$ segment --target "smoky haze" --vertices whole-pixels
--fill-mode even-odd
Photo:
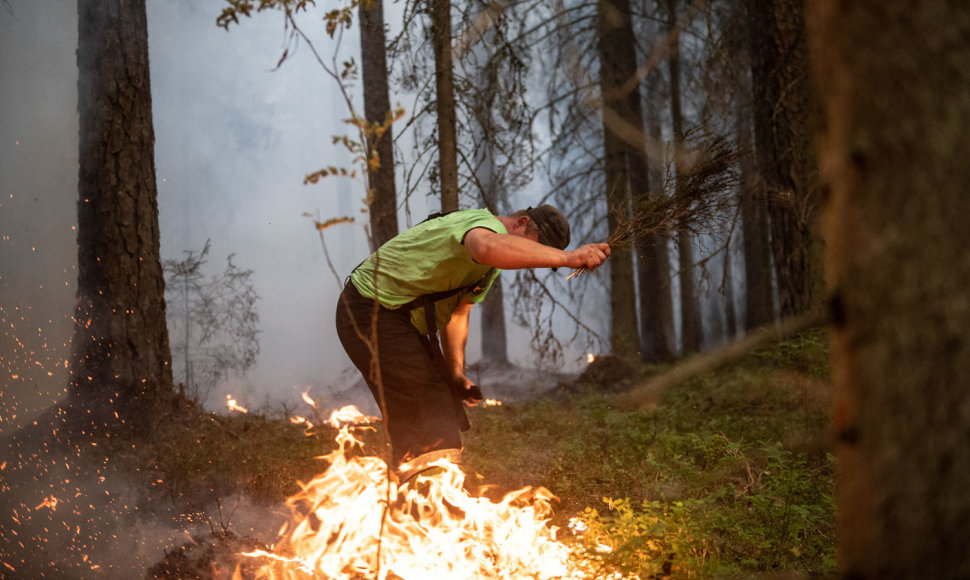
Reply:
[[[149,42],[162,259],[183,259],[189,251],[199,252],[211,240],[206,275],[218,274],[230,254],[238,268],[252,269],[260,319],[260,353],[246,377],[217,384],[204,402],[211,410],[223,410],[227,394],[249,408],[300,407],[303,391],[333,407],[354,402],[372,414],[376,409],[336,339],[333,327],[334,304],[345,277],[367,254],[362,183],[344,178],[325,178],[315,185],[303,185],[303,176],[325,166],[351,166],[348,153],[331,142],[332,136],[348,134],[346,105],[306,45],[291,48],[287,61],[276,67],[288,39],[281,14],[261,13],[225,31],[214,24],[224,0],[148,1]],[[65,392],[76,282],[77,110],[77,17],[75,0],[11,1],[0,6],[0,280],[4,377],[0,430],[21,425]],[[319,235],[306,213],[322,217],[353,216],[358,223],[326,229],[325,240],[335,268],[328,266]],[[321,15],[310,13],[300,18],[326,59],[334,50],[320,30]],[[509,325],[512,362],[529,363],[528,349],[512,347],[526,339],[529,331]],[[479,359],[477,312],[473,314],[467,360]],[[354,57],[359,42],[353,29],[344,36],[341,54]],[[411,198],[411,215],[428,214],[426,200]]]
[[[325,165],[349,165],[347,154],[329,143],[331,135],[344,133],[346,112],[318,65],[301,50],[275,71],[285,40],[282,19],[267,14],[242,23],[228,33],[214,25],[222,0],[148,2],[148,12],[162,256],[181,260],[187,251],[199,251],[211,239],[207,274],[217,274],[230,254],[239,268],[252,269],[260,316],[261,352],[245,380],[217,386],[206,403],[212,408],[230,392],[244,405],[296,404],[304,390],[322,398],[358,399],[359,392],[346,392],[353,375],[332,330],[333,303],[343,277],[366,254],[366,238],[361,226],[343,226],[325,232],[336,273],[327,266],[318,233],[303,213],[355,216],[362,224],[362,186],[352,181],[325,180],[320,186],[303,186],[304,175]],[[3,318],[3,430],[19,425],[64,393],[76,280],[77,124],[76,1],[34,2],[14,1],[0,9],[0,266]]]

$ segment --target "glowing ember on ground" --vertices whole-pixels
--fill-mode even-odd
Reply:
[[[53,496],[48,496],[39,504],[34,508],[35,511],[43,507],[49,508],[53,511],[56,511],[56,507],[58,502],[57,498]]]
[[[511,578],[569,579],[589,577],[570,558],[570,548],[556,541],[556,528],[550,525],[552,493],[543,488],[525,488],[508,494],[497,503],[483,497],[472,497],[463,487],[464,475],[457,465],[443,460],[435,465],[434,475],[419,474],[401,485],[380,458],[369,456],[350,457],[352,448],[363,446],[344,423],[337,436],[338,449],[324,457],[330,468],[303,486],[301,491],[286,501],[292,512],[273,551],[256,551],[244,555],[259,559],[262,566],[256,578],[289,579],[312,577],[349,580],[359,578],[418,580],[437,577],[450,579]],[[345,420],[351,416],[349,408],[338,410]],[[366,418],[357,411],[356,422]]]
[[[226,396],[227,401],[226,406],[229,411],[235,411],[243,413],[248,413],[248,409],[238,405],[237,401],[230,395]]]

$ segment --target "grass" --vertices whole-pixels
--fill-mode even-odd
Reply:
[[[476,410],[472,417],[473,428],[466,440],[466,461],[484,480],[505,489],[541,484],[560,497],[555,524],[565,526],[577,514],[589,528],[579,541],[606,572],[636,573],[641,577],[731,577],[739,574],[781,570],[825,574],[834,568],[834,472],[828,430],[830,388],[827,378],[827,348],[823,331],[813,331],[756,351],[737,364],[669,389],[653,409],[626,411],[614,408],[614,397],[595,384],[563,398]],[[663,369],[639,368],[641,376],[656,373]]]
[[[625,387],[607,372],[614,384],[604,385],[592,380],[551,397],[528,402],[470,410],[472,430],[464,435],[466,468],[474,481],[490,485],[494,495],[528,486],[545,486],[560,498],[552,524],[566,528],[574,517],[583,521],[587,531],[571,539],[605,578],[614,571],[646,578],[728,577],[770,571],[830,574],[834,565],[833,461],[828,434],[828,357],[824,331],[812,331],[752,353],[740,362],[667,390],[652,409],[622,410],[614,406],[615,395]],[[177,498],[211,497],[240,492],[262,501],[279,501],[297,491],[297,480],[306,481],[325,466],[316,458],[333,448],[332,432],[326,429],[311,438],[284,417],[204,415],[190,422],[164,429],[149,449],[140,450],[136,462],[148,466],[145,480]],[[664,369],[626,364],[637,379]],[[380,450],[381,434],[369,434],[368,448]]]

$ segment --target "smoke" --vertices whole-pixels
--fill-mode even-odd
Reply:
[[[162,482],[149,482],[149,473],[137,474],[118,469],[108,457],[102,459],[82,448],[66,449],[56,443],[49,428],[36,428],[20,432],[14,442],[4,441],[3,448],[9,451],[1,469],[4,517],[0,532],[0,577],[15,579],[52,578],[142,578],[147,569],[161,561],[167,552],[192,541],[194,537],[227,530],[236,535],[271,541],[288,514],[282,506],[259,505],[241,496],[231,496],[192,504],[158,491]]]

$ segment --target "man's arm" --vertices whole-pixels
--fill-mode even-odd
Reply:
[[[523,236],[507,234],[500,234],[484,228],[474,228],[465,235],[464,243],[471,256],[476,262],[501,269],[515,269],[545,267],[560,267],[577,268],[584,267],[591,271],[601,265],[610,254],[610,247],[604,243],[587,244],[571,251],[565,251],[533,241]]]
[[[459,387],[463,392],[468,390],[474,384],[464,375],[464,357],[468,334],[469,318],[473,303],[467,300],[463,300],[454,310],[448,323],[441,331],[441,341],[443,354],[446,366],[446,372],[450,373],[447,378]],[[474,406],[479,400],[470,401],[466,398],[466,405]]]

